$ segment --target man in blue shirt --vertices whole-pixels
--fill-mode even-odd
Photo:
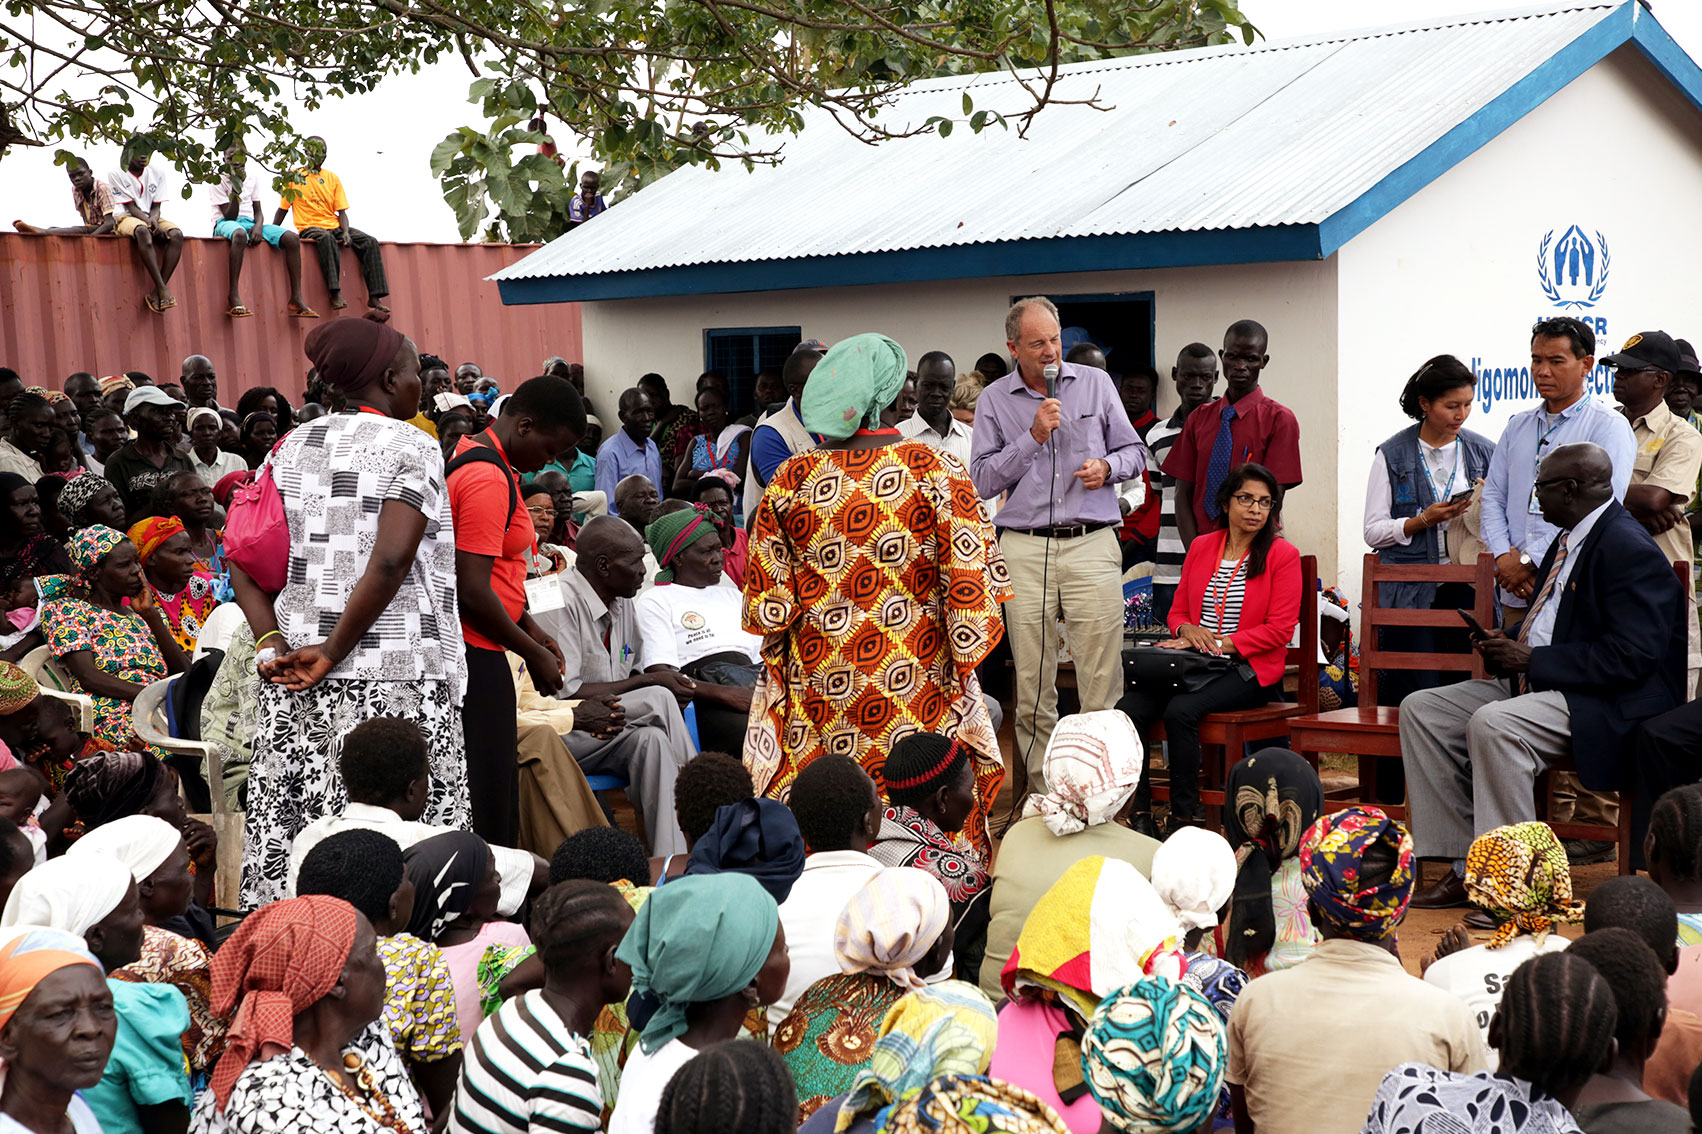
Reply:
[[[664,484],[662,462],[658,447],[649,437],[655,418],[654,411],[648,397],[637,387],[623,391],[617,405],[622,428],[599,448],[596,460],[595,488],[606,495],[612,515],[619,515],[615,502],[615,489],[619,482],[629,476],[643,475],[656,485]]]
[[[1531,375],[1543,403],[1514,415],[1505,428],[1492,458],[1482,494],[1481,523],[1483,541],[1496,559],[1498,590],[1510,625],[1522,619],[1531,598],[1535,571],[1559,530],[1543,519],[1532,492],[1536,469],[1541,460],[1562,444],[1589,442],[1602,446],[1612,463],[1613,498],[1623,502],[1632,474],[1638,444],[1626,418],[1606,403],[1585,395],[1585,382],[1595,365],[1595,336],[1590,326],[1572,317],[1556,317],[1536,323],[1531,341]]]

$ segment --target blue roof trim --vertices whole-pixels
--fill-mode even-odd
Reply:
[[[497,281],[502,302],[509,305],[781,290],[972,278],[1322,259],[1317,225],[1286,225],[1247,229],[1129,234],[1018,241],[786,260],[693,265],[579,277],[549,277]]]
[[[1669,51],[1696,73],[1697,68],[1651,19],[1634,20],[1640,4],[1632,0],[1605,15],[1599,22],[1457,126],[1395,170],[1351,204],[1320,223],[1322,253],[1330,255],[1546,101],[1635,36],[1640,28],[1654,29]],[[1676,66],[1666,66],[1651,56],[1664,75],[1682,88],[1685,82],[1675,74]],[[1694,103],[1702,91],[1701,84],[1686,92]]]
[[[1630,6],[1634,29],[1630,39],[1638,49],[1698,110],[1702,110],[1702,69],[1670,36],[1654,17],[1633,2]]]

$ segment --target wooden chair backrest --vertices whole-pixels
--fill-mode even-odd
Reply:
[[[1494,557],[1481,553],[1475,565],[1431,564],[1401,565],[1380,563],[1375,554],[1367,554],[1364,559],[1360,651],[1360,704],[1377,704],[1377,670],[1420,670],[1469,673],[1474,679],[1486,676],[1482,658],[1474,649],[1461,653],[1386,651],[1380,647],[1379,626],[1420,626],[1462,630],[1464,623],[1453,609],[1407,609],[1380,606],[1380,583],[1409,582],[1462,583],[1474,586],[1474,615],[1485,628],[1494,629]]]
[[[1287,648],[1286,663],[1297,667],[1298,675],[1297,701],[1304,713],[1313,714],[1318,711],[1319,677],[1319,598],[1317,556],[1304,554],[1300,559],[1302,595],[1301,599],[1299,645]]]

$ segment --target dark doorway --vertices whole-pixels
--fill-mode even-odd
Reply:
[[[1144,292],[1047,295],[1059,309],[1065,351],[1080,341],[1090,341],[1105,353],[1110,372],[1115,375],[1154,364],[1154,292]]]

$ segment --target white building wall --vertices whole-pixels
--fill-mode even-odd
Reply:
[[[1565,313],[1596,321],[1599,358],[1612,353],[1634,332],[1656,328],[1702,343],[1702,273],[1693,264],[1702,236],[1702,117],[1631,48],[1626,46],[1354,239],[1338,253],[1341,379],[1338,392],[1340,453],[1336,476],[1341,579],[1357,609],[1363,555],[1362,502],[1375,445],[1407,424],[1396,403],[1406,379],[1434,354],[1453,353],[1479,374],[1478,398],[1467,426],[1495,440],[1511,415],[1539,401],[1528,380],[1529,328],[1537,319]],[[1587,236],[1592,260],[1589,284],[1554,274],[1554,250],[1574,224]],[[1591,379],[1595,395],[1611,403],[1611,374],[1599,367]],[[1589,306],[1562,306],[1544,292],[1539,259],[1560,298]]]
[[[651,369],[668,377],[678,398],[703,366],[703,329],[715,327],[798,325],[805,337],[832,342],[859,332],[878,331],[898,340],[912,360],[931,350],[947,350],[965,371],[985,351],[1004,352],[1003,317],[1012,296],[1153,292],[1157,365],[1163,377],[1161,408],[1168,413],[1176,399],[1167,377],[1179,349],[1196,339],[1218,347],[1225,327],[1240,318],[1256,318],[1270,330],[1272,361],[1262,382],[1270,395],[1294,409],[1300,419],[1306,484],[1293,496],[1285,518],[1290,537],[1306,551],[1320,554],[1323,577],[1334,578],[1335,480],[1336,401],[1330,385],[1336,372],[1335,265],[1334,261],[1141,271],[1079,273],[585,303],[582,310],[588,392],[598,407],[613,410],[618,392]]]

